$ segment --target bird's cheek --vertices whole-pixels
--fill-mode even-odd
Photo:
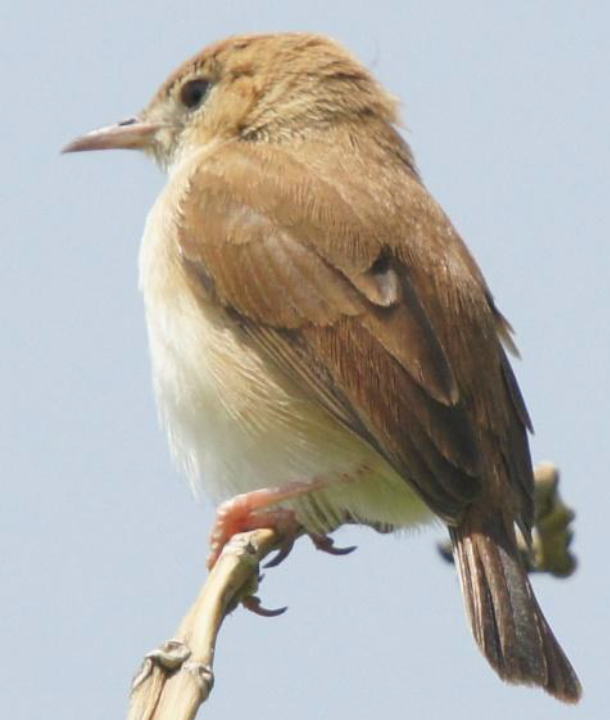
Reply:
[[[205,108],[205,126],[211,134],[224,137],[239,137],[245,134],[255,119],[260,93],[251,78],[238,78],[226,87],[216,87],[214,93],[209,98]]]

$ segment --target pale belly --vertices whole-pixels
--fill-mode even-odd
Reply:
[[[145,301],[155,394],[161,421],[166,429],[174,457],[187,474],[196,493],[202,489],[216,502],[256,489],[282,486],[288,483],[324,481],[324,488],[284,503],[294,509],[300,521],[315,532],[340,526],[347,516],[356,521],[402,527],[426,522],[433,516],[408,485],[373,448],[343,426],[291,382],[254,349],[246,344],[217,309],[198,302],[168,254],[168,245],[158,231],[172,232],[167,223],[159,222],[161,197],[147,222],[140,259],[141,283]]]

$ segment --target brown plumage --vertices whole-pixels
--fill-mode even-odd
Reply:
[[[533,520],[533,477],[526,430],[531,424],[502,343],[511,346],[510,327],[496,308],[480,270],[449,220],[422,184],[409,148],[396,129],[396,105],[369,73],[346,52],[323,37],[296,34],[232,38],[209,48],[174,72],[136,122],[80,138],[68,150],[141,146],[172,172],[170,182],[149,217],[142,255],[142,273],[158,399],[176,451],[195,476],[202,474],[216,496],[266,486],[285,473],[285,480],[327,480],[327,487],[290,503],[306,526],[320,521],[326,530],[348,520],[399,527],[421,519],[420,500],[449,526],[469,618],[478,644],[502,679],[539,686],[568,703],[580,698],[579,681],[541,613],[516,549],[515,524],[528,538]]]

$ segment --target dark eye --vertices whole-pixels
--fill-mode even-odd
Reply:
[[[201,79],[196,79],[188,82],[183,85],[180,91],[180,100],[185,107],[189,109],[194,109],[198,107],[206,96],[210,84],[207,80]]]

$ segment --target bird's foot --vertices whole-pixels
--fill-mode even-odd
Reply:
[[[294,482],[278,488],[262,489],[238,495],[223,504],[219,507],[210,540],[210,554],[207,561],[208,570],[214,566],[224,546],[234,534],[262,528],[270,528],[275,530],[282,540],[278,552],[264,567],[274,567],[280,564],[291,552],[297,538],[304,534],[309,536],[317,549],[335,555],[343,555],[352,552],[356,547],[336,548],[332,539],[325,534],[309,533],[298,523],[294,511],[283,508],[272,508],[273,505],[313,491],[323,486],[323,481],[308,482]]]
[[[301,531],[293,511],[282,508],[272,508],[282,502],[318,489],[323,486],[322,480],[312,482],[295,482],[274,488],[265,488],[238,495],[222,504],[218,509],[215,523],[211,533],[210,544],[211,552],[207,562],[208,570],[214,566],[224,546],[234,534],[262,528],[271,528],[277,531],[279,535],[290,543],[284,557],[289,553],[291,548]]]
[[[294,546],[296,539],[303,534],[307,535],[318,550],[332,555],[339,556],[349,554],[355,550],[357,546],[341,547],[336,547],[332,538],[325,534],[313,533],[307,531],[295,521],[295,529],[288,534],[284,534],[282,543],[276,554],[263,566],[266,568],[276,567],[287,558]]]
[[[327,535],[321,534],[315,534],[309,533],[309,536],[315,547],[319,550],[335,556],[340,556],[349,554],[356,550],[357,546],[340,547],[336,547],[332,538]]]
[[[246,532],[262,528],[269,528],[275,530],[280,537],[293,544],[297,534],[295,526],[298,527],[293,511],[280,508],[262,511],[254,509],[251,496],[255,493],[240,495],[222,504],[218,510],[216,520],[210,538],[210,553],[207,560],[207,566],[209,570],[213,568],[227,542],[237,533]],[[286,554],[291,550],[290,546]]]
[[[276,617],[282,614],[287,610],[287,606],[275,609],[264,608],[261,604],[260,598],[254,595],[248,595],[241,600],[242,606],[253,613],[263,617]]]
[[[336,556],[349,554],[355,550],[356,546],[342,548],[334,546],[334,541],[328,535],[309,533],[298,523],[293,514],[290,523],[284,526],[284,532],[282,536],[282,542],[275,556],[264,565],[265,568],[275,567],[285,560],[293,549],[296,539],[303,534],[307,534],[317,549]],[[284,613],[288,607],[273,609],[263,607],[259,598],[254,595],[248,595],[241,600],[241,604],[250,611],[260,616],[267,617],[275,617]],[[257,580],[262,581],[262,574]]]

